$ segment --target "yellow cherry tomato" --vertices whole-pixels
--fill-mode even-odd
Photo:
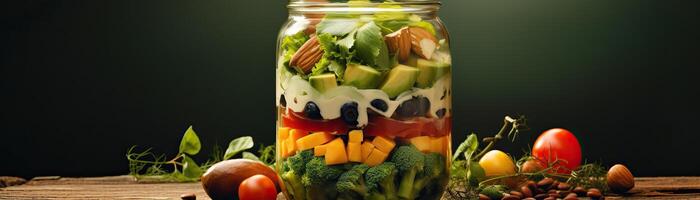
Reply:
[[[507,175],[511,175],[516,173],[516,169],[515,164],[511,157],[505,153],[501,151],[497,150],[492,150],[488,152],[480,159],[479,164],[484,170],[487,177],[500,176]]]

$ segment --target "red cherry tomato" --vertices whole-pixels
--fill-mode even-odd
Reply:
[[[532,151],[532,155],[541,161],[550,164],[554,164],[553,167],[555,167],[557,173],[569,173],[579,167],[581,162],[581,148],[579,142],[573,134],[567,130],[560,128],[555,128],[546,131],[540,135],[533,145]]]
[[[239,186],[238,190],[239,200],[275,200],[277,197],[277,193],[275,185],[271,179],[266,176],[258,174],[250,177],[244,180]]]

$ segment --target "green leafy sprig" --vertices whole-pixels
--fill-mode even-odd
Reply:
[[[479,150],[479,143],[477,135],[474,133],[471,134],[461,143],[453,154],[451,172],[451,179],[446,196],[451,199],[467,199],[477,197],[482,182],[486,180],[485,172],[477,162],[485,153],[493,149],[495,143],[506,137],[515,139],[519,133],[527,128],[525,116],[521,116],[517,118],[513,118],[509,116],[505,116],[503,125],[499,131],[492,137],[484,138],[483,142],[488,143],[483,149]]]
[[[219,146],[215,145],[209,160],[199,164],[192,158],[201,151],[201,142],[191,125],[185,132],[180,142],[178,153],[176,156],[167,160],[165,154],[156,155],[150,147],[142,151],[137,151],[137,146],[133,146],[128,149],[126,156],[129,163],[129,174],[140,180],[167,181],[180,182],[197,181],[204,172],[212,165],[220,161],[232,158],[242,153],[242,157],[245,158],[260,161],[270,166],[274,165],[274,145],[268,146],[260,145],[259,156],[245,150],[253,149],[254,143],[252,137],[248,136],[240,137],[235,139],[230,142],[225,152],[222,152]]]

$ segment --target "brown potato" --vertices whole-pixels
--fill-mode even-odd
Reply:
[[[205,172],[201,178],[202,185],[206,193],[213,199],[233,199],[237,198],[237,194],[238,188],[241,182],[249,177],[259,174],[266,176],[271,179],[275,183],[277,191],[281,191],[281,181],[277,174],[271,168],[260,162],[246,159],[233,159],[220,162],[213,165]]]

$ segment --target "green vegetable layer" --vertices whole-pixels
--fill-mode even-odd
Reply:
[[[360,163],[347,164],[327,166],[323,157],[314,157],[312,150],[306,150],[288,158],[282,163],[282,178],[287,186],[288,193],[294,200],[307,199],[360,199],[383,200],[416,199],[428,196],[441,195],[449,176],[446,170],[446,158],[440,154],[434,153],[423,153],[419,151],[412,145],[405,145],[397,147],[390,155],[386,162],[373,167]]]

